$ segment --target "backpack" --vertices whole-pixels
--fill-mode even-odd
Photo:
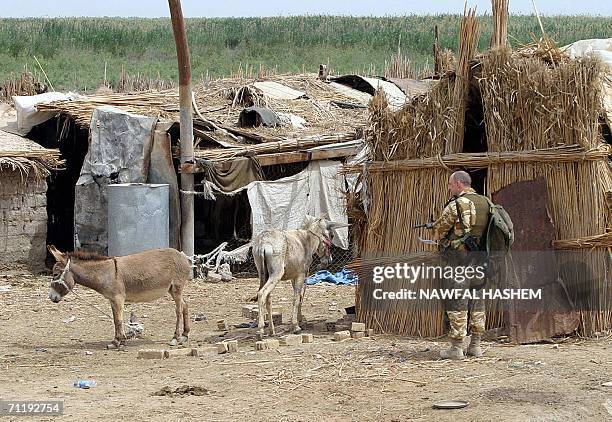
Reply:
[[[513,223],[508,213],[501,205],[495,204],[488,198],[485,197],[490,207],[490,214],[486,229],[484,233],[484,239],[481,240],[482,249],[489,254],[492,252],[503,253],[508,253],[514,241],[515,237]]]

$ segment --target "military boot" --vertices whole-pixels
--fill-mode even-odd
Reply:
[[[470,343],[466,351],[466,355],[471,356],[478,357],[482,357],[482,351],[480,345],[481,339],[481,335],[479,334],[472,334]]]
[[[461,339],[456,339],[452,338],[450,341],[450,348],[441,351],[439,356],[443,359],[448,359],[459,360],[464,358],[463,349],[462,350],[463,340]]]

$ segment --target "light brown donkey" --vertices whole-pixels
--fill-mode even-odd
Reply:
[[[188,306],[183,297],[183,289],[190,278],[191,263],[186,255],[172,248],[156,249],[119,257],[108,257],[84,252],[62,253],[53,246],[47,247],[57,261],[53,269],[53,278],[49,294],[50,299],[56,304],[78,284],[95,290],[110,301],[114,318],[115,336],[108,348],[117,348],[125,343],[126,337],[123,330],[123,307],[125,302],[151,302],[169,293],[175,301],[177,322],[174,336],[170,344],[174,345],[187,341],[190,328]],[[183,325],[183,331],[181,335],[181,320]]]

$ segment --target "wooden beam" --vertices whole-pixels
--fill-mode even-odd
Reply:
[[[357,153],[358,146],[349,146],[345,147],[325,150],[303,151],[299,151],[280,153],[258,155],[257,158],[261,166],[268,166],[282,164],[287,164],[299,162],[320,160],[352,156]],[[200,164],[186,163],[181,165],[180,170],[181,173],[200,173],[204,171],[203,167]],[[235,160],[246,159],[246,157],[237,157],[231,160],[215,162],[215,166],[221,169],[228,166],[231,161]]]

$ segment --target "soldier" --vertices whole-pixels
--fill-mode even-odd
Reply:
[[[426,228],[433,229],[439,241],[440,248],[444,264],[452,267],[474,265],[479,265],[483,262],[479,243],[487,226],[489,215],[489,204],[486,198],[476,193],[471,187],[471,177],[465,171],[456,171],[449,178],[448,187],[452,197],[446,205],[440,217],[435,221],[427,224]],[[444,359],[460,359],[464,357],[462,345],[464,339],[467,334],[468,314],[469,309],[469,323],[471,331],[471,340],[466,352],[469,356],[482,357],[482,352],[480,346],[481,337],[485,330],[485,307],[482,299],[451,299],[445,302],[446,311],[450,324],[449,336],[451,348],[441,351],[440,356]],[[484,279],[475,277],[471,279],[462,279],[456,277],[445,279],[445,287],[451,289],[468,289],[472,290],[484,287]]]

